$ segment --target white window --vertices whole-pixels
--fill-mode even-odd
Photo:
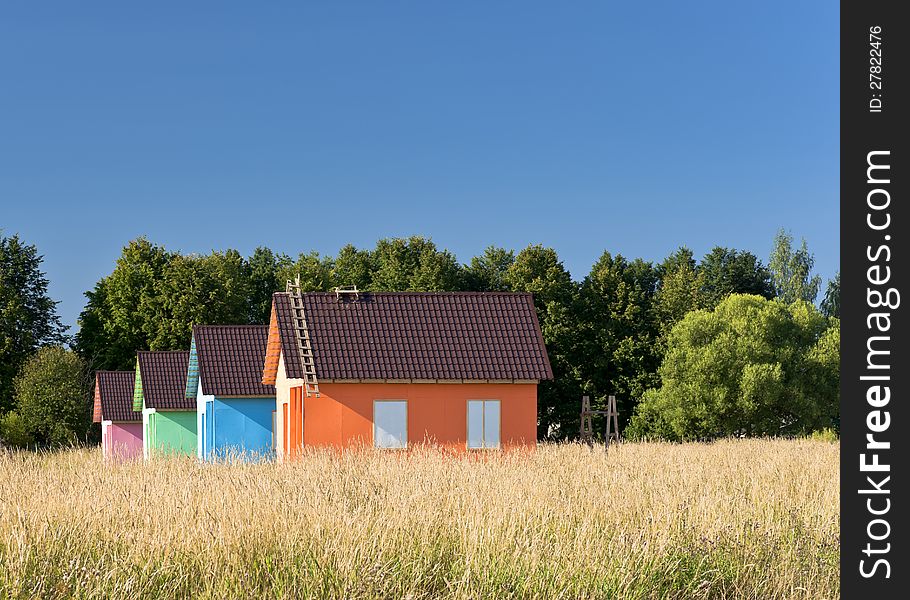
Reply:
[[[468,448],[498,448],[500,444],[500,400],[469,400],[467,408],[467,442]]]
[[[407,448],[407,402],[403,400],[374,400],[374,446],[378,448]]]

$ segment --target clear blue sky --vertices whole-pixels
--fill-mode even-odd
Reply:
[[[379,237],[424,234],[466,262],[490,243],[518,249],[535,242],[555,247],[575,278],[581,279],[604,250],[657,261],[684,243],[701,256],[716,244],[750,250],[766,261],[779,226],[807,240],[825,279],[838,269],[839,188],[838,4],[830,2],[521,2],[152,2],[10,2],[0,6],[0,228],[38,246],[64,321],[74,326],[86,290],[111,270],[123,244],[141,234],[173,250],[202,253],[233,247],[248,255],[258,244],[295,255],[312,249],[333,255],[346,242],[371,248]]]

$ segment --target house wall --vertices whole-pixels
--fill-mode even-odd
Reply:
[[[215,398],[214,403],[209,405],[215,412],[207,417],[207,426],[213,429],[213,448],[215,456],[222,456],[234,452],[263,457],[272,455],[272,413],[275,409],[275,401],[271,398]]]
[[[142,433],[143,429],[142,423],[136,422],[114,422],[105,428],[106,438],[103,442],[106,456],[127,459],[142,457],[143,441]]]
[[[502,448],[536,447],[537,423],[537,384],[392,384],[388,383],[368,384],[334,384],[320,384],[320,397],[304,397],[304,446],[327,446],[340,448],[356,445],[373,446],[373,400],[407,400],[408,444],[430,443],[456,450],[466,450],[467,422],[467,401],[481,399],[499,400],[501,409],[501,444]]]
[[[282,457],[286,455],[284,444],[284,407],[288,405],[290,400],[290,388],[303,385],[303,379],[288,379],[286,375],[283,356],[283,352],[279,356],[278,368],[276,378],[276,397],[275,401],[276,419],[275,427],[276,437],[276,452],[278,457]]]
[[[147,415],[148,422],[146,434],[148,440],[147,444],[151,453],[172,453],[192,455],[196,455],[197,449],[197,438],[196,434],[197,418],[197,411],[177,411],[164,410],[151,413]]]

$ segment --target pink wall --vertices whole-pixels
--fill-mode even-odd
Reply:
[[[112,423],[107,428],[103,428],[103,436],[102,445],[105,456],[114,456],[125,459],[134,458],[141,458],[143,453],[142,432],[142,422],[138,423]]]

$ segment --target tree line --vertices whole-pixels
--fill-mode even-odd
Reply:
[[[831,281],[819,308],[814,307],[822,282],[812,272],[815,261],[804,240],[798,248],[790,234],[780,231],[767,264],[749,251],[717,246],[699,260],[684,246],[657,263],[604,252],[583,279],[573,279],[554,249],[533,244],[519,251],[491,246],[465,264],[426,237],[380,239],[372,249],[345,245],[334,257],[304,252],[295,258],[260,246],[247,258],[234,249],[202,255],[174,252],[141,237],[126,244],[111,273],[88,290],[77,333],[68,339],[49,298],[36,249],[13,238],[0,238],[2,332],[0,336],[0,413],[15,413],[18,383],[20,388],[28,359],[38,348],[67,342],[86,369],[133,369],[136,351],[187,349],[193,324],[267,324],[273,291],[284,291],[286,281],[299,275],[304,291],[330,291],[337,286],[355,285],[365,291],[521,291],[534,293],[535,304],[555,376],[539,388],[539,438],[553,440],[572,439],[578,434],[580,397],[587,393],[601,406],[609,393],[618,396],[621,426],[632,434],[687,438],[690,430],[701,436],[744,432],[737,424],[694,429],[671,417],[671,407],[688,398],[667,384],[686,376],[681,345],[706,338],[676,332],[689,314],[735,320],[736,311],[760,314],[764,305],[735,305],[722,315],[715,310],[732,297],[743,294],[785,311],[776,317],[792,323],[810,320],[814,324],[789,338],[777,336],[783,345],[800,340],[807,354],[831,328],[839,328],[839,276]],[[755,389],[779,398],[794,376],[783,373],[752,378]],[[835,414],[809,419],[798,412],[779,432],[798,432],[837,419]],[[759,402],[758,393],[737,380],[732,393]],[[688,376],[700,379],[712,395],[714,375],[694,371]],[[769,361],[787,358],[770,354],[752,358]],[[769,317],[765,325],[787,328]],[[741,423],[747,412],[735,411]],[[754,429],[745,433],[769,433]]]

